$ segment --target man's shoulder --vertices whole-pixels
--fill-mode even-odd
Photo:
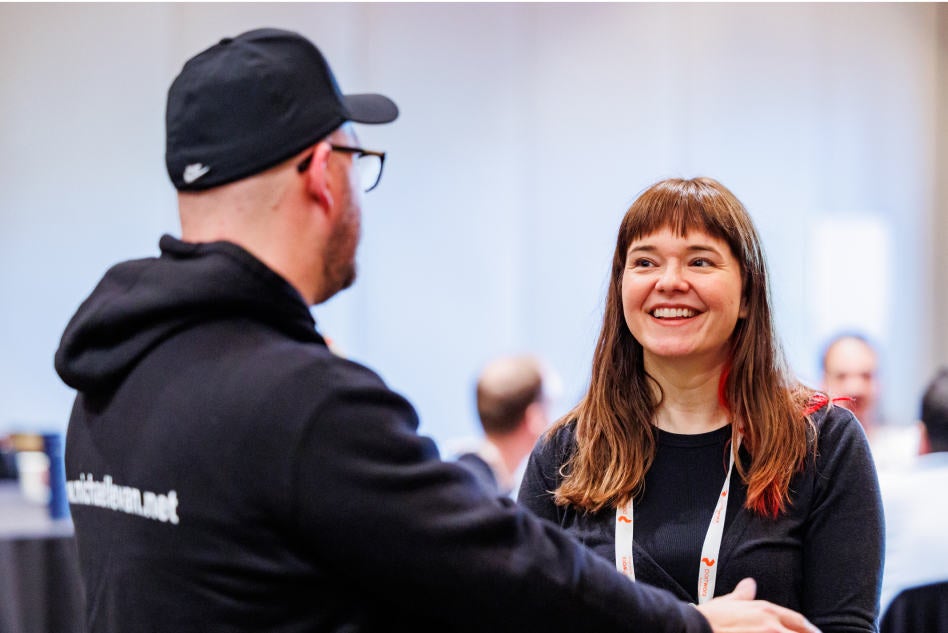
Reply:
[[[917,425],[911,424],[886,424],[874,428],[870,436],[870,442],[876,466],[881,471],[889,471],[896,472],[913,467],[919,454],[920,434]]]
[[[155,359],[155,368],[167,369],[169,363],[202,368],[186,372],[205,381],[201,391],[220,398],[239,409],[263,406],[287,413],[291,411],[304,416],[315,407],[321,407],[344,394],[353,394],[350,401],[376,399],[392,393],[383,379],[371,368],[335,353],[319,336],[304,341],[247,318],[212,322],[197,326],[163,347],[160,359]]]
[[[193,348],[194,339],[199,340],[205,354],[212,348],[217,348],[216,356],[222,363],[230,361],[243,371],[271,376],[306,375],[313,377],[327,376],[344,384],[350,382],[381,383],[382,379],[373,369],[357,361],[347,358],[333,349],[322,336],[314,332],[312,338],[301,339],[287,334],[266,324],[250,319],[238,317],[230,320],[224,319],[198,326],[192,340],[181,342],[180,346]]]
[[[336,354],[324,344],[285,340],[273,342],[260,348],[254,366],[258,372],[278,376],[286,388],[293,389],[309,390],[315,387],[337,391],[344,390],[388,390],[386,383],[376,371],[361,363]]]
[[[879,469],[879,477],[880,485],[884,498],[895,498],[908,497],[913,498],[930,496],[935,490],[943,490],[948,484],[948,452],[940,452],[921,455],[917,455],[912,459],[891,467]]]
[[[457,456],[455,461],[470,471],[490,491],[495,492],[499,491],[497,478],[491,465],[480,455],[474,452],[466,452]]]

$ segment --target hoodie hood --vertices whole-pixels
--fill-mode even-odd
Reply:
[[[298,340],[323,343],[308,308],[299,293],[284,279],[241,247],[229,242],[187,243],[165,234],[160,241],[161,256],[124,262],[111,268],[68,323],[55,356],[55,369],[65,383],[81,392],[104,392],[113,390],[147,352],[173,334],[199,323],[222,318],[250,318],[267,324]]]

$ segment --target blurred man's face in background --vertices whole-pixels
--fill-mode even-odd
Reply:
[[[842,396],[853,398],[837,403],[851,410],[867,430],[878,423],[878,414],[877,409],[879,392],[877,355],[873,349],[863,341],[855,338],[843,338],[833,344],[826,354],[824,365],[823,388],[831,398]]]

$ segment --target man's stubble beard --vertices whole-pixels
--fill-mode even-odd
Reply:
[[[351,286],[357,278],[356,252],[360,240],[361,230],[361,224],[358,212],[350,207],[348,212],[334,227],[330,238],[326,256],[324,260],[324,277],[327,281],[327,285],[331,290],[331,296]]]

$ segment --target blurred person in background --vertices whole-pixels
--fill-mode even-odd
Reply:
[[[0,438],[0,480],[11,479],[17,479],[18,475],[16,465],[16,452],[12,437],[8,435],[2,435]]]
[[[759,596],[799,611],[825,633],[874,632],[882,561],[882,517],[877,480],[866,439],[852,413],[798,382],[787,367],[773,322],[767,273],[760,238],[746,209],[731,191],[713,179],[661,180],[641,194],[622,218],[614,252],[602,328],[594,353],[590,384],[579,404],[551,427],[531,454],[517,500],[540,516],[563,526],[628,576],[670,591],[683,600],[699,604],[732,590],[745,577],[755,578]]]
[[[169,90],[166,113],[166,165],[177,192],[182,237],[162,236],[160,256],[119,263],[109,270],[66,327],[54,362],[59,375],[77,394],[68,427],[66,458],[69,494],[87,603],[87,633],[142,631],[236,631],[370,633],[403,628],[414,631],[714,633],[768,630],[814,631],[802,615],[754,598],[751,583],[696,609],[665,591],[626,578],[566,534],[507,500],[487,493],[466,469],[441,459],[433,441],[419,435],[415,409],[370,369],[330,352],[309,310],[353,284],[364,193],[377,186],[385,154],[362,148],[352,123],[388,123],[399,114],[392,100],[377,94],[343,95],[321,52],[304,36],[280,29],[257,29],[219,42],[187,61]]]
[[[457,456],[457,461],[473,472],[488,489],[499,495],[509,496],[520,485],[521,467],[538,439],[549,424],[548,406],[543,367],[539,360],[531,355],[501,356],[489,362],[481,371],[476,384],[476,404],[479,420],[485,437],[479,445]]]
[[[886,518],[886,549],[880,609],[884,612],[894,598],[903,590],[940,581],[948,581],[948,474],[948,367],[942,367],[928,384],[921,401],[921,420],[918,424],[920,434],[919,457],[911,468],[900,471],[880,471],[880,483]]]
[[[875,347],[864,334],[854,332],[847,332],[836,335],[826,343],[822,357],[822,389],[831,397],[845,396],[838,400],[838,404],[851,410],[869,435],[882,423],[880,406],[879,356]]]
[[[912,463],[918,451],[918,434],[916,425],[887,423],[883,415],[881,403],[882,387],[880,376],[880,356],[878,348],[865,334],[853,330],[836,334],[825,344],[821,359],[822,374],[821,387],[837,404],[851,410],[862,426],[869,440],[875,462],[880,470],[904,467]]]

